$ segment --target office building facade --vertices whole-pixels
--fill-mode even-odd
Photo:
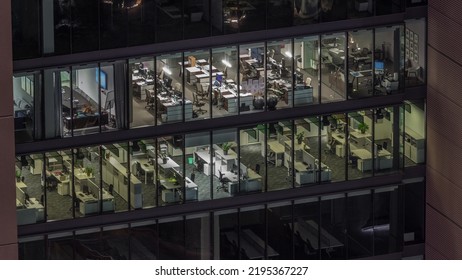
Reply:
[[[8,160],[1,163],[5,180],[2,189],[2,207],[8,229],[1,240],[5,258],[36,259],[310,259],[419,258],[425,254],[425,195],[427,151],[427,81],[432,81],[427,61],[427,1],[359,1],[272,1],[268,0],[224,1],[151,0],[115,1],[43,1],[1,3],[8,14],[2,27],[2,44],[8,45],[3,55],[11,67],[2,69],[2,86],[9,94],[2,94],[2,152]]]

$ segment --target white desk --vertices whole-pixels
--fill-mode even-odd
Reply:
[[[159,157],[157,162],[160,167],[165,170],[168,169],[175,168],[179,168],[180,166],[173,160],[169,157],[166,157],[167,161],[164,163],[163,159]]]
[[[268,141],[267,144],[269,146],[270,150],[274,152],[276,156],[275,166],[282,166],[284,163],[284,157],[285,147],[277,141]]]

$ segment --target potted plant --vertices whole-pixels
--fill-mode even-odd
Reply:
[[[358,128],[363,135],[366,131],[367,129],[368,131],[369,127],[366,123],[362,122],[360,124],[359,122]]]
[[[21,176],[22,174],[21,170],[17,169],[16,172],[16,178],[17,182],[20,182],[21,180]]]
[[[92,173],[92,168],[91,167],[87,167],[86,166],[85,171],[87,175],[87,177],[90,177]]]
[[[232,144],[227,142],[222,144],[222,148],[224,153],[224,155],[228,155],[228,152],[232,145]]]
[[[304,137],[304,132],[300,132],[296,134],[296,138],[299,145],[302,144]]]

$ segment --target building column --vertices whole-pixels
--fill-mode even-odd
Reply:
[[[17,233],[16,210],[15,201],[15,183],[14,174],[15,170],[14,166],[15,162],[14,122],[13,117],[13,97],[12,74],[13,65],[12,52],[12,37],[11,14],[11,1],[0,1],[0,60],[2,64],[0,68],[0,84],[1,88],[0,97],[0,176],[0,218],[2,230],[0,230],[0,259],[18,259]]]

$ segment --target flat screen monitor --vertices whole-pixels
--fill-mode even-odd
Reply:
[[[97,83],[100,83],[101,88],[106,90],[108,89],[107,82],[107,73],[101,70],[97,69],[96,68],[95,78]]]
[[[382,71],[383,73],[384,67],[384,62],[382,61],[375,61],[375,71]]]
[[[223,76],[219,74],[216,75],[216,80],[221,83],[222,83],[223,79]]]

